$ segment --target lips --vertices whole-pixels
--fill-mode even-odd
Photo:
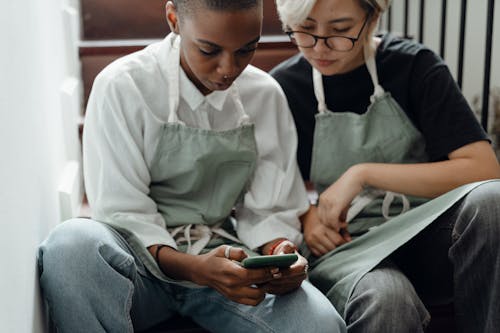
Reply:
[[[315,59],[314,62],[320,67],[326,67],[331,65],[337,61],[335,60],[317,59]]]
[[[212,83],[216,89],[217,90],[226,90],[231,85],[232,81],[217,82],[213,81]]]

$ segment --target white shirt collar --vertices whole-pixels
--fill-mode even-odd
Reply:
[[[201,93],[193,83],[187,76],[185,72],[181,66],[180,71],[180,97],[183,98],[192,110],[197,110],[201,104],[205,101],[209,104],[216,110],[221,111],[223,107],[228,94],[229,89],[222,91],[215,91],[205,96]]]

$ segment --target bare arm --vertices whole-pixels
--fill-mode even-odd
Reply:
[[[364,186],[370,186],[399,193],[430,198],[436,197],[462,185],[473,182],[500,177],[500,167],[490,144],[485,141],[479,141],[462,147],[449,154],[449,160],[431,163],[411,164],[382,164],[372,163],[360,164],[354,167],[358,169],[360,180]]]
[[[433,198],[462,185],[476,181],[500,178],[500,169],[498,161],[490,145],[485,141],[479,141],[464,146],[450,153],[449,160],[429,163],[408,164],[363,163],[354,166],[347,170],[339,179],[320,195],[319,202],[318,215],[321,222],[329,226],[338,232],[342,228],[341,221],[354,197],[361,192],[364,187],[369,186],[389,191],[410,195]]]

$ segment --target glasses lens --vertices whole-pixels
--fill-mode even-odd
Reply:
[[[313,47],[315,43],[315,38],[312,36],[308,34],[300,32],[293,32],[290,36],[292,42],[296,45],[300,47],[306,47],[304,48]]]
[[[326,41],[329,47],[334,50],[341,51],[350,51],[353,47],[354,45],[352,40],[351,39],[339,36],[335,36],[327,39]]]

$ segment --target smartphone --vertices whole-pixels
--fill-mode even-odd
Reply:
[[[280,255],[267,255],[248,257],[244,259],[241,263],[245,268],[252,268],[271,267],[275,267],[284,268],[288,267],[298,260],[297,254],[282,254]]]

